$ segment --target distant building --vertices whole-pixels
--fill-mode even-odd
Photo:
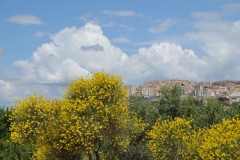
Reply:
[[[229,103],[232,104],[233,102],[237,102],[240,101],[240,92],[234,92],[230,94],[229,95]]]
[[[170,87],[177,84],[181,87],[181,96],[184,97],[191,95],[196,97],[198,99],[205,99],[213,97],[229,97],[231,103],[236,101],[240,101],[240,96],[238,98],[238,94],[240,95],[240,81],[225,80],[221,81],[213,81],[209,82],[205,81],[201,82],[190,82],[192,81],[173,79],[175,80],[166,80],[158,81],[146,82],[141,86],[128,86],[128,95],[131,96],[140,96],[153,98],[154,97],[159,97],[160,95],[160,91],[161,87]]]
[[[193,96],[199,97],[203,97],[204,95],[204,86],[200,84],[199,84],[195,86],[194,89]]]
[[[128,86],[128,96],[142,96],[142,86]]]
[[[136,96],[137,88],[137,86],[128,86],[128,95],[131,96]]]
[[[150,97],[154,95],[154,88],[143,87],[142,90],[142,95],[145,97]]]
[[[205,98],[209,98],[214,97],[216,96],[215,92],[211,89],[207,88],[205,88],[204,95]]]

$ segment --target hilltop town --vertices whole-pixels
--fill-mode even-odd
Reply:
[[[229,80],[217,81],[193,82],[185,80],[182,80],[174,79],[172,80],[165,80],[159,81],[145,82],[143,86],[129,86],[128,88],[128,92],[129,96],[133,96],[154,97],[159,97],[160,95],[159,91],[161,87],[166,86],[171,86],[174,84],[180,85],[181,89],[181,93],[182,97],[191,95],[199,99],[204,99],[216,97],[225,97],[229,99],[229,103],[235,102],[240,100],[240,81]]]

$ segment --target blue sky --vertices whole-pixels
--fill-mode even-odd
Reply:
[[[57,97],[61,96],[67,83],[81,76],[104,70],[115,74],[122,75],[126,84],[140,85],[147,81],[177,78],[195,81],[230,79],[240,80],[240,65],[239,61],[240,55],[240,3],[236,0],[221,0],[183,1],[175,0],[163,1],[155,0],[147,1],[142,0],[134,1],[116,0],[112,1],[108,0],[101,1],[93,0],[85,1],[81,0],[61,1],[53,0],[49,1],[43,0],[39,1],[25,0],[20,1],[6,0],[0,0],[0,104],[12,104],[14,98],[28,96],[36,91],[50,97]]]

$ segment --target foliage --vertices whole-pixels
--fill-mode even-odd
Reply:
[[[21,145],[16,144],[10,141],[9,140],[9,130],[10,122],[8,121],[9,117],[9,110],[10,109],[2,107],[4,108],[0,108],[0,160],[4,160],[21,159],[26,159],[24,160],[30,159],[30,155],[32,150],[33,149],[29,147],[25,147]]]
[[[203,135],[203,140],[204,141],[200,142],[200,147],[198,148],[198,152],[201,158],[203,159],[207,159],[211,160],[216,159],[238,159],[240,156],[240,120],[237,118],[232,118],[231,120],[223,119],[222,123],[211,126],[211,128],[206,130]]]
[[[187,120],[180,118],[175,118],[174,120],[170,119],[171,120],[158,120],[154,126],[153,126],[152,130],[147,133],[148,139],[149,137],[148,145],[147,145],[151,151],[154,158],[159,159],[182,159],[186,156],[187,152],[186,140],[187,142],[192,132],[192,120]]]
[[[21,160],[21,159],[25,160],[29,160],[31,157],[31,153],[32,155],[33,148],[29,147],[28,147],[14,143],[8,140],[2,139],[0,139],[0,160]]]
[[[160,117],[165,119],[179,117],[183,117],[187,118],[192,117],[194,118],[194,123],[201,127],[209,126],[215,123],[220,123],[222,119],[223,118],[228,116],[226,112],[224,111],[224,107],[225,101],[224,103],[221,101],[215,98],[204,100],[198,100],[193,97],[189,96],[184,98],[181,97],[181,88],[179,85],[175,84],[175,85],[169,87],[165,86],[161,88],[160,93],[161,94],[160,98],[160,102],[158,107],[159,111]],[[235,115],[233,115],[228,118],[230,118]]]
[[[153,101],[150,101],[142,97],[130,97],[129,100],[129,110],[134,113],[141,119],[145,121],[150,126],[154,125],[156,121],[160,116],[158,109],[158,103]]]
[[[240,115],[240,102],[235,102],[233,103],[232,104],[232,105],[228,107],[227,107],[225,112],[227,115],[226,116],[230,117],[234,117],[236,115]]]
[[[187,97],[182,99],[181,98],[179,108],[177,108],[179,117],[191,117],[199,113],[199,111],[197,111],[198,107],[197,101],[194,97],[190,96]]]
[[[55,99],[51,100],[42,96],[33,95],[28,98],[23,98],[16,101],[14,109],[10,111],[0,108],[0,159],[42,159],[46,160],[55,159],[120,159],[124,160],[165,159],[236,159],[240,157],[240,121],[236,115],[240,114],[239,103],[234,103],[230,106],[226,106],[225,98],[202,100],[198,100],[193,97],[181,97],[181,90],[180,86],[176,85],[161,88],[159,101],[146,99],[142,97],[127,97],[126,87],[123,83],[121,77],[101,72],[85,78],[80,78],[70,83],[67,87],[67,91],[62,99]],[[11,133],[9,134],[9,125]]]
[[[9,130],[10,122],[8,121],[9,115],[9,113],[8,108],[6,108],[2,107],[1,109],[0,107],[0,139],[5,138],[7,138],[9,134]]]
[[[194,115],[193,116],[195,120],[195,123],[200,127],[208,127],[213,124],[220,123],[222,120],[222,118],[226,117],[226,113],[224,110],[224,104],[222,103],[217,99],[207,99],[209,100],[204,100],[200,101],[198,105],[196,106],[195,110],[196,110]]]
[[[228,104],[229,98],[225,97],[218,97],[217,99],[221,102],[225,104]]]
[[[178,109],[180,107],[180,103],[181,97],[180,99],[181,93],[181,89],[179,85],[175,84],[175,85],[169,87],[167,86],[163,86],[160,90],[160,100],[159,109],[159,113],[165,116],[165,117],[169,117],[174,118],[178,116],[179,116]]]
[[[126,150],[126,152],[125,152],[119,156],[119,159],[124,160],[149,160],[153,159],[150,151],[147,147],[146,144],[146,140],[142,140],[142,138],[140,141],[136,140],[132,141],[130,145],[129,144]]]
[[[192,120],[187,120],[180,118],[176,118],[172,120],[160,120],[154,125],[152,130],[147,133],[149,138],[148,145],[149,148],[156,159],[206,159],[210,160],[219,159],[238,159],[240,156],[240,120],[237,118],[227,119],[223,119],[222,123],[211,125],[211,128],[199,128],[198,130],[194,127],[192,127]]]
[[[71,83],[68,87],[64,99],[60,100],[50,100],[41,96],[34,95],[30,97],[18,101],[15,105],[15,110],[12,110],[11,119],[12,123],[10,128],[12,141],[21,144],[31,144],[36,146],[36,151],[33,157],[36,159],[66,159],[67,156],[70,159],[83,159],[87,157],[90,159],[114,159],[121,153],[125,151],[132,138],[133,138],[145,129],[145,123],[134,115],[129,113],[127,105],[127,93],[120,77],[111,75],[104,73],[95,73],[92,77],[87,79],[81,78]]]

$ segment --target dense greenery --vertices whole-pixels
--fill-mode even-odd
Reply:
[[[10,113],[8,108],[6,108],[2,107],[1,109],[0,107],[0,160],[21,160],[30,159],[33,148],[24,146],[11,142],[9,138],[10,134],[9,128],[10,124],[9,119],[9,115]]]
[[[142,97],[127,97],[126,89],[120,77],[101,72],[95,74],[91,77],[85,79],[81,78],[74,81],[68,85],[66,93],[62,99],[57,99],[51,100],[42,96],[33,95],[28,98],[19,99],[15,104],[13,111],[6,108],[0,108],[0,159],[12,160],[43,159],[120,159],[124,160],[169,159],[236,159],[240,157],[240,121],[238,117],[240,113],[240,103],[234,103],[230,105],[226,103],[227,99],[222,97],[217,99],[198,100],[191,96],[185,97],[181,97],[181,90],[180,86],[176,85],[161,88],[159,92],[161,96],[157,99],[150,99]]]

